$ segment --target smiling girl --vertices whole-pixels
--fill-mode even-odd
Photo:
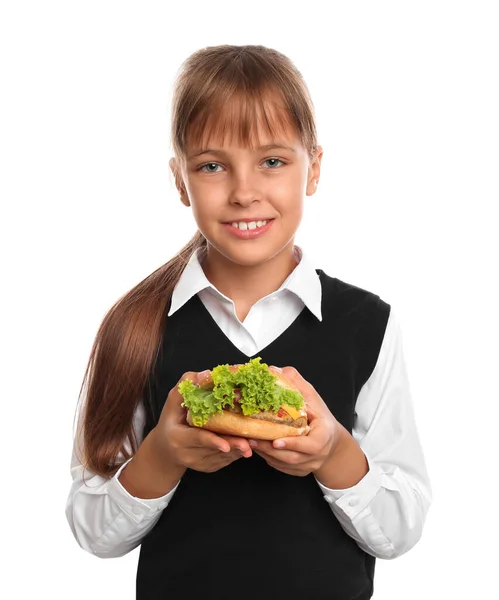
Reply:
[[[293,63],[279,52],[260,46],[220,46],[201,49],[185,60],[176,83],[172,111],[173,156],[170,163],[182,204],[192,209],[198,230],[193,239],[174,257],[130,291],[111,308],[98,331],[85,376],[83,404],[72,460],[72,485],[67,504],[67,518],[78,543],[89,552],[104,558],[122,556],[141,544],[137,578],[137,598],[260,598],[366,600],[372,596],[375,558],[393,558],[411,549],[420,537],[430,501],[430,487],[413,415],[399,329],[390,305],[375,294],[334,278],[311,265],[304,250],[293,244],[307,197],[316,193],[324,150],[318,145],[313,106],[305,83]],[[308,409],[310,435],[267,442],[222,435],[187,425],[177,384],[219,364],[240,364],[258,356],[267,364],[280,366],[304,396]]]

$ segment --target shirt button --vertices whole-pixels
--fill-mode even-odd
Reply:
[[[354,497],[349,500],[349,505],[353,507],[358,505],[359,499]]]
[[[133,507],[132,509],[133,513],[138,514],[140,514],[141,510],[139,507]]]

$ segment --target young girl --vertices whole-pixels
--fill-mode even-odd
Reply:
[[[374,294],[334,278],[311,266],[304,251],[293,244],[307,198],[317,191],[323,150],[317,143],[313,105],[303,79],[291,61],[277,51],[260,46],[222,46],[205,48],[188,57],[178,76],[172,111],[173,158],[169,161],[183,205],[192,208],[199,232],[178,254],[119,300],[106,316],[98,332],[85,376],[84,404],[72,460],[73,483],[67,505],[67,517],[78,544],[101,558],[122,556],[141,544],[137,576],[137,598],[261,598],[363,600],[372,597],[375,557],[393,558],[409,550],[419,540],[430,500],[429,482],[413,417],[399,330],[390,306]],[[310,435],[267,442],[220,435],[187,425],[177,384],[219,364],[243,363],[259,355],[266,364],[282,367],[307,400]]]

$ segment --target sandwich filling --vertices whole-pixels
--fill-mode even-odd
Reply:
[[[270,372],[267,364],[261,362],[261,358],[257,357],[235,370],[231,369],[229,365],[219,365],[212,370],[213,386],[209,389],[201,388],[189,380],[182,381],[177,388],[185,400],[182,404],[190,410],[193,424],[200,427],[206,424],[211,416],[223,410],[241,414],[249,417],[287,424],[292,426],[301,427],[307,425],[307,420],[303,396],[297,391],[288,389],[282,386],[276,376]]]

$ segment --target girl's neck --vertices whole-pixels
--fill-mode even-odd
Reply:
[[[208,245],[206,257],[201,265],[207,278],[214,287],[234,302],[238,318],[242,323],[253,305],[259,300],[277,290],[292,272],[297,264],[294,246],[292,242],[272,259],[262,264],[251,266],[242,266],[228,260],[214,249]]]

